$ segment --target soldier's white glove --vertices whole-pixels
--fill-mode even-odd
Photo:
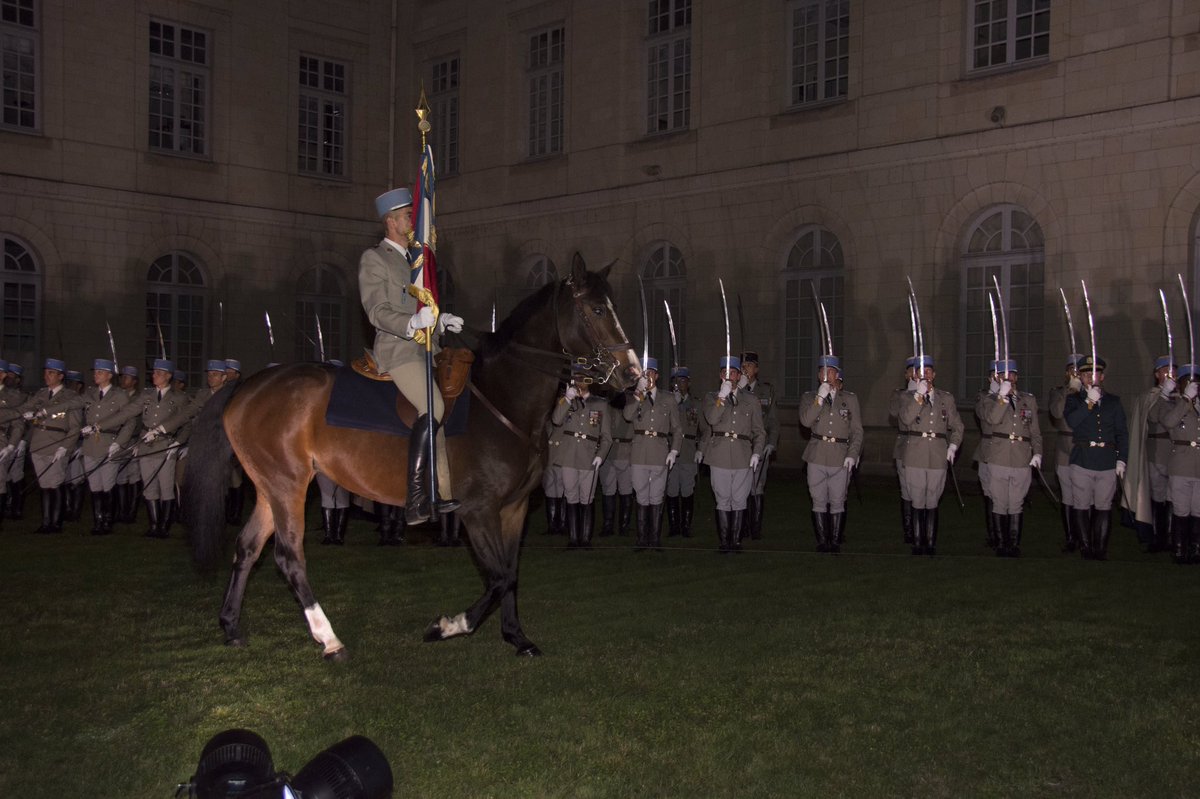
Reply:
[[[187,457],[188,453],[188,446],[184,446],[180,449],[178,458],[181,460]]]
[[[31,421],[34,417],[34,413],[30,411],[25,411],[27,412],[22,413],[22,418],[27,421]]]
[[[746,375],[742,374],[739,379],[738,384],[738,388],[742,389],[748,386],[748,379]]]
[[[8,457],[15,449],[14,445],[9,444],[4,447],[0,450],[0,461]]]
[[[1039,454],[1034,454],[1031,459],[1029,466],[1036,469],[1040,469],[1042,464],[1042,456]]]
[[[998,394],[1000,390],[1000,386],[999,382],[993,379],[989,379],[988,392],[993,395]]]
[[[928,381],[924,380],[917,381],[915,392],[922,397],[928,395],[930,388]]]
[[[910,392],[916,392],[918,383],[914,380],[907,381],[906,390]]]
[[[752,454],[749,463],[749,467],[752,471],[756,471],[759,465],[760,460],[760,456],[757,454]]]
[[[1117,477],[1122,478],[1124,477],[1126,470],[1126,462],[1119,460],[1116,463],[1115,469]]]
[[[1069,380],[1067,384],[1068,387],[1071,391],[1076,392],[1080,391],[1082,387],[1082,381],[1076,376],[1072,376]]]
[[[764,450],[764,459],[769,459],[772,453],[776,450],[776,446],[772,444],[767,444]]]
[[[857,460],[852,457],[847,457],[844,461],[844,468],[848,471],[853,471],[853,470],[857,464]]]
[[[1160,391],[1163,398],[1168,398],[1174,392],[1177,387],[1177,382],[1169,376],[1167,376],[1160,387]]]
[[[1200,383],[1191,382],[1190,381],[1183,391],[1184,397],[1190,400],[1195,399],[1200,391]]]
[[[65,456],[67,452],[66,448],[61,446],[56,449],[51,462],[56,462]]]
[[[832,387],[829,383],[823,382],[819,385],[818,394],[818,399],[823,400],[831,394]]]
[[[719,399],[724,400],[730,395],[733,389],[732,383],[726,379],[721,385],[718,394]]]
[[[438,319],[438,329],[439,333],[443,333],[447,331],[458,333],[462,331],[463,327],[463,318],[447,312],[442,312]]]
[[[406,331],[406,337],[411,339],[416,331],[420,329],[430,328],[435,324],[436,318],[433,309],[426,305],[410,318]]]
[[[677,389],[672,391],[672,395],[677,403],[678,404],[682,404],[683,396],[681,392]]]
[[[698,464],[702,463],[703,458],[703,454],[700,450],[696,450],[694,457],[694,463]]]
[[[958,447],[958,445],[952,443],[948,445],[946,457],[948,463],[953,463]]]
[[[86,425],[80,431],[82,436],[87,436],[91,435],[95,432],[96,428],[92,425]]]
[[[592,461],[592,465],[593,469],[599,468],[603,461],[602,457],[595,456]]]
[[[672,468],[676,461],[678,454],[677,450],[671,450],[668,454],[666,458],[665,463],[668,469]]]
[[[998,390],[999,396],[1006,397],[1010,395],[1013,387],[1010,381],[1005,380],[1000,383]]]
[[[644,395],[648,389],[649,385],[648,378],[643,374],[638,379],[635,390],[638,395]]]
[[[575,399],[578,395],[578,391],[573,383],[567,385],[564,395],[564,398],[569,402]]]
[[[1092,404],[1096,404],[1100,401],[1102,394],[1100,388],[1093,386],[1088,388],[1086,395],[1087,401]]]
[[[119,450],[121,446],[115,442],[110,444],[108,451],[108,457],[110,458],[114,457]]]
[[[151,442],[155,438],[166,433],[165,428],[160,424],[149,430],[143,435],[142,440],[147,443]]]

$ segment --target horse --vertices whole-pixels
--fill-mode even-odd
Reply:
[[[485,586],[481,597],[460,614],[437,617],[425,630],[424,641],[433,642],[473,633],[498,604],[501,610],[501,635],[522,657],[542,654],[522,629],[517,608],[518,565],[523,525],[531,491],[540,483],[545,447],[544,428],[570,363],[583,364],[601,389],[625,390],[642,370],[616,315],[607,278],[612,265],[593,273],[576,253],[569,276],[547,284],[521,302],[493,333],[481,333],[470,380],[471,395],[465,434],[445,439],[461,519]],[[224,495],[234,454],[257,489],[257,503],[237,538],[232,570],[218,619],[228,646],[247,645],[239,620],[247,580],[267,541],[275,535],[275,561],[302,607],[311,634],[327,660],[345,660],[349,655],[316,599],[306,574],[304,548],[304,506],[308,486],[317,470],[353,493],[382,503],[405,505],[408,438],[328,425],[324,418],[334,380],[335,367],[316,363],[295,363],[268,368],[211,397],[196,418],[189,442],[189,462],[183,489],[183,508],[196,564],[211,570],[224,552]]]

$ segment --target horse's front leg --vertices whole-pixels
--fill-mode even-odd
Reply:
[[[241,647],[246,645],[246,638],[240,630],[240,614],[246,587],[252,567],[259,557],[273,527],[273,519],[267,502],[264,497],[258,501],[250,518],[239,535],[233,567],[219,616],[219,623],[225,635],[225,643],[230,646]]]
[[[277,564],[302,607],[312,637],[323,647],[323,657],[330,661],[346,661],[349,656],[344,646],[337,637],[325,613],[317,602],[307,579],[305,560],[303,549],[304,523],[303,514],[303,494],[301,492],[297,507],[289,507],[276,533],[275,558]]]

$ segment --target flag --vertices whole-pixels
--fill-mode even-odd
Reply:
[[[424,145],[414,198],[413,209],[413,233],[415,258],[412,264],[413,282],[417,283],[429,291],[437,302],[438,295],[435,252],[436,248],[435,205],[435,169],[431,145]]]

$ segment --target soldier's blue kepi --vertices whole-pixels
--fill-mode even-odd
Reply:
[[[656,358],[652,357],[646,357],[644,365],[644,370],[653,370],[657,372],[659,368],[658,363]]]
[[[911,356],[905,359],[905,363],[906,369],[915,368],[917,359],[916,356]]]
[[[226,361],[219,359],[209,359],[206,364],[206,371],[224,372],[226,368]]]
[[[82,383],[83,381],[82,373],[75,370],[68,370],[65,374],[64,380]]]
[[[94,360],[93,367],[94,370],[102,370],[110,372],[110,373],[115,371],[115,365],[113,361],[108,359],[98,358]]]
[[[690,379],[690,372],[688,368],[689,367],[677,365],[672,368],[671,373],[671,378],[683,378]]]
[[[1102,358],[1096,357],[1094,365],[1092,355],[1087,355],[1080,359],[1078,366],[1078,371],[1098,371],[1103,372],[1106,367],[1106,361]]]
[[[742,364],[740,358],[736,356],[723,357],[720,358],[720,369],[736,369],[740,371]]]
[[[412,196],[409,188],[396,188],[378,196],[375,201],[377,216],[381,218],[390,212],[394,210],[412,205]]]
[[[1015,360],[1006,360],[995,361],[991,362],[992,371],[997,374],[1012,373],[1018,373],[1019,371]]]
[[[177,382],[187,382],[186,378],[186,374],[181,370],[176,369],[173,373],[173,380]]]
[[[1070,353],[1066,363],[1066,368],[1077,368],[1082,360],[1084,355],[1077,353]]]
[[[934,359],[929,355],[922,356],[918,356],[911,359],[913,363],[913,367],[921,369],[928,368],[935,368]]]
[[[235,359],[225,359],[225,369],[230,370],[234,370],[240,372],[242,371],[242,366],[239,360]]]
[[[742,363],[748,363],[759,364],[759,357],[757,352],[753,351],[746,351],[741,354],[741,359]]]
[[[1196,364],[1186,364],[1178,368],[1177,375],[1179,379],[1191,379],[1200,371],[1200,367]]]
[[[136,379],[139,375],[139,371],[137,367],[133,365],[127,365],[121,368],[121,375],[134,377]]]
[[[44,369],[55,370],[55,371],[64,372],[66,371],[66,365],[63,360],[55,358],[47,358],[44,363]]]
[[[8,372],[19,376],[23,376],[23,367],[18,363],[13,362],[9,362],[7,369]]]
[[[9,365],[7,361],[0,359],[0,372],[7,372],[9,369]]]
[[[175,367],[172,361],[165,359],[157,358],[159,359],[154,359],[152,368],[156,371],[165,371],[170,373],[173,375]]]
[[[837,369],[840,375],[842,370],[839,357],[831,355],[823,355],[818,357],[818,368],[832,368]]]
[[[1154,369],[1156,370],[1167,367],[1172,367],[1177,366],[1170,356],[1160,356],[1155,360]]]

